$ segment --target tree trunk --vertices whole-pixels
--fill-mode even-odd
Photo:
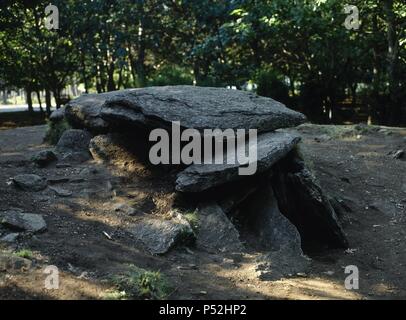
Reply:
[[[107,87],[107,91],[115,91],[116,89],[115,83],[114,80],[114,69],[115,65],[114,62],[110,62],[110,64],[108,68],[108,76]]]
[[[292,76],[289,76],[289,86],[291,93],[291,94],[294,99],[296,95],[295,93],[295,89],[294,80]]]
[[[106,92],[106,89],[107,81],[105,77],[106,72],[105,71],[105,67],[104,63],[101,63],[99,67],[99,76],[101,92]]]
[[[56,109],[59,109],[61,106],[61,89],[57,88],[53,90],[53,92],[55,100],[56,105]]]
[[[42,107],[42,104],[40,95],[40,91],[38,88],[36,91],[37,98],[39,105],[41,113],[45,112],[44,111]]]
[[[117,89],[120,90],[123,84],[123,67],[121,67],[119,71],[119,77],[118,82]]]
[[[145,65],[144,66],[145,54],[145,46],[142,41],[141,47],[139,48],[139,52],[137,62],[137,76],[139,84],[140,87],[144,87],[146,84]]]
[[[128,52],[129,52],[128,56],[129,60],[129,64],[133,81],[133,86],[135,86],[137,82],[136,68],[136,64],[132,53],[131,45],[129,45],[128,48]]]
[[[194,84],[195,85],[200,85],[202,78],[200,69],[198,61],[195,60],[193,66]]]
[[[86,71],[85,58],[83,52],[81,55],[81,59],[82,75],[84,83],[85,89],[85,93],[89,94],[89,86]]]
[[[52,106],[51,101],[51,94],[50,90],[46,89],[45,92],[45,98],[46,108],[46,112],[48,116],[51,114],[51,110]]]
[[[26,101],[28,105],[28,111],[30,112],[34,112],[32,100],[32,92],[31,88],[27,87],[25,91],[26,91]]]
[[[8,96],[7,89],[3,89],[3,94],[2,98],[3,104],[7,104]]]
[[[139,2],[138,3],[138,8],[141,17],[139,22],[138,43],[138,53],[136,66],[138,82],[140,87],[144,87],[146,85],[145,64],[145,42],[144,19],[144,14],[145,14],[143,6],[141,1]]]
[[[351,92],[352,104],[352,105],[354,109],[355,110],[357,102],[357,95],[356,93],[358,84],[356,83],[354,83],[350,85]]]
[[[396,28],[396,17],[394,11],[393,4],[393,0],[384,0],[383,7],[384,7],[385,17],[387,28],[387,43],[388,47],[387,58],[387,73],[389,85],[389,105],[388,120],[390,124],[396,124],[400,121],[401,111],[400,104],[398,100],[399,84],[397,75],[398,55],[399,44],[398,42]]]
[[[100,79],[98,75],[96,75],[96,87],[97,93],[101,93],[103,92]]]

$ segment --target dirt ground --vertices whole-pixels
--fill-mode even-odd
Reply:
[[[30,160],[32,153],[50,146],[42,144],[46,126],[29,127],[0,131],[0,211],[16,208],[43,215],[48,225],[46,233],[23,237],[11,247],[0,243],[0,251],[28,249],[33,252],[31,269],[0,271],[0,299],[102,299],[113,286],[107,279],[125,269],[131,264],[150,270],[160,271],[169,281],[171,289],[168,299],[406,299],[406,160],[393,158],[389,153],[401,149],[406,150],[406,129],[356,130],[352,128],[306,125],[298,129],[303,136],[302,151],[326,193],[342,201],[348,210],[341,217],[343,228],[349,239],[350,249],[329,251],[312,257],[310,273],[275,281],[258,281],[255,265],[256,252],[252,252],[233,257],[185,247],[178,248],[163,256],[152,256],[145,252],[124,229],[137,218],[116,212],[113,208],[117,202],[130,200],[147,213],[153,213],[163,209],[173,195],[172,186],[173,174],[141,174],[131,179],[91,162],[72,167],[60,168],[53,166],[41,169],[34,166]],[[18,190],[7,183],[10,178],[21,173],[35,173],[50,179],[56,185],[72,192],[71,197],[59,197],[50,189],[32,193]],[[47,265],[56,265],[60,271],[60,290],[47,290],[43,285],[47,275],[42,272]],[[343,271],[348,264],[359,267],[359,290],[346,290],[344,284],[347,275]],[[107,233],[113,239],[108,239],[103,232]]]

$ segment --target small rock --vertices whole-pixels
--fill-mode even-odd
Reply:
[[[196,270],[199,268],[194,264],[188,264],[190,265],[182,266],[178,266],[177,269],[180,270]]]
[[[224,257],[221,264],[225,266],[236,266],[236,265],[233,259],[225,258]]]
[[[93,174],[97,174],[98,172],[99,171],[95,168],[89,167],[87,167],[82,170],[80,170],[82,171],[78,174],[82,176],[87,176]]]
[[[64,132],[61,137],[56,146],[55,150],[58,154],[58,158],[60,159],[60,164],[75,164],[84,162],[92,158],[88,149],[90,141],[92,137],[88,131],[76,129],[69,129]]]
[[[20,211],[14,210],[10,210],[0,214],[0,223],[9,228],[15,230],[22,231],[26,231],[34,233],[44,232],[47,228],[46,223],[42,216],[43,215],[28,213],[24,213]]]
[[[305,273],[300,272],[296,273],[296,276],[304,278],[308,277],[307,276],[307,274]]]
[[[78,152],[87,151],[88,149],[91,138],[91,134],[88,131],[76,129],[69,129],[64,132],[61,137],[56,146],[56,151],[63,153],[67,151],[70,152],[74,151]]]
[[[403,150],[398,150],[396,151],[392,154],[392,157],[395,159],[400,159],[404,157],[405,151]]]
[[[131,216],[134,215],[135,215],[139,212],[138,211],[127,204],[123,203],[119,203],[115,205],[114,205],[113,209],[115,210],[113,211],[124,213]]]
[[[75,164],[79,164],[84,162],[90,159],[91,158],[90,154],[86,151],[82,151],[84,152],[69,152],[63,153],[60,157],[60,164],[66,164],[70,165]]]
[[[335,272],[333,271],[327,271],[323,273],[330,276],[334,275]]]
[[[57,165],[56,163],[56,168],[68,168],[72,166],[71,164],[65,163],[58,163]]]
[[[71,191],[56,187],[50,187],[48,188],[55,192],[55,194],[61,197],[68,197],[72,195],[72,192]]]
[[[49,184],[56,184],[65,183],[69,182],[69,178],[63,177],[51,177],[53,178],[48,178],[47,181]]]
[[[89,280],[91,278],[88,272],[85,271],[83,272],[76,278],[80,279],[84,279]]]
[[[388,136],[391,135],[392,135],[392,131],[391,131],[387,129],[382,128],[382,130],[381,128],[378,132]]]
[[[0,271],[10,271],[27,270],[31,268],[32,264],[32,262],[28,259],[16,256],[12,254],[6,253],[0,253]]]
[[[19,234],[17,233],[11,233],[7,235],[2,237],[0,240],[0,242],[13,243],[14,243],[18,240]]]
[[[55,153],[51,150],[42,150],[35,154],[31,159],[32,161],[40,167],[44,167],[53,162],[57,160],[57,157]]]
[[[33,174],[22,174],[17,176],[12,179],[12,180],[16,186],[25,191],[34,191],[34,192],[43,190],[47,187],[47,183],[45,179],[37,175]]]
[[[331,138],[330,136],[326,134],[323,134],[318,137],[316,137],[313,139],[317,142],[326,142],[332,140],[332,136]]]
[[[131,227],[129,231],[133,234],[135,238],[145,246],[151,254],[163,254],[169,251],[173,247],[179,243],[184,242],[188,242],[194,238],[194,234],[190,225],[185,219],[175,218],[168,220],[153,218],[145,218],[139,220],[136,224]]]

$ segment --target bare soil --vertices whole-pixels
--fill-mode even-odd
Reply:
[[[108,279],[128,268],[131,264],[150,270],[160,271],[168,280],[172,289],[168,299],[406,299],[406,160],[393,158],[388,152],[406,148],[406,129],[384,129],[380,131],[358,131],[352,128],[342,134],[342,127],[326,127],[307,125],[299,129],[303,137],[301,150],[326,193],[341,200],[349,210],[340,216],[350,243],[350,249],[324,252],[312,257],[311,269],[309,273],[275,281],[258,281],[255,265],[256,252],[232,256],[200,250],[193,247],[181,247],[162,256],[150,256],[125,230],[137,217],[114,211],[114,205],[128,200],[146,214],[162,214],[173,199],[173,173],[151,173],[142,170],[131,179],[116,171],[91,162],[67,168],[58,168],[54,165],[43,169],[35,167],[30,160],[32,153],[50,147],[42,143],[46,126],[29,127],[0,131],[0,211],[16,208],[43,215],[49,228],[45,233],[20,238],[15,245],[0,244],[0,252],[30,249],[33,253],[33,267],[28,270],[14,270],[0,271],[0,299],[102,299],[114,285]],[[53,180],[54,185],[72,192],[71,197],[60,197],[49,189],[32,193],[18,190],[7,182],[9,178],[21,173],[35,173]],[[60,290],[47,290],[43,285],[47,275],[42,272],[47,265],[56,265],[60,271]],[[359,290],[346,290],[344,267],[352,264],[359,268]]]

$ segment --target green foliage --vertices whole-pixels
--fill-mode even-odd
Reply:
[[[164,66],[156,71],[152,76],[149,81],[149,85],[154,86],[177,85],[193,85],[193,76],[190,70],[185,68],[182,68],[178,66]]]
[[[111,290],[109,290],[103,294],[103,298],[106,300],[125,300],[129,299],[125,291]]]
[[[55,122],[49,121],[48,119],[47,124],[48,126],[44,140],[48,143],[54,145],[56,145],[62,135],[66,130],[71,129],[71,127],[68,122],[64,118],[63,120]]]
[[[198,229],[199,225],[199,219],[198,215],[196,211],[190,211],[192,212],[187,212],[183,214],[183,216],[188,222],[194,231],[195,231]]]
[[[27,249],[23,249],[18,251],[14,254],[17,256],[22,258],[31,259],[34,257],[34,253],[31,250]]]
[[[284,103],[288,103],[289,99],[289,90],[287,86],[274,72],[270,71],[261,71],[257,78],[257,94],[263,96],[272,98],[276,100]]]
[[[241,86],[249,80],[259,81],[258,93],[284,102],[288,99],[286,83],[289,83],[290,98],[300,101],[305,112],[318,115],[326,109],[333,110],[344,100],[357,100],[361,90],[368,104],[374,103],[393,120],[401,119],[399,109],[405,109],[406,61],[406,2],[402,1],[355,0],[351,3],[359,8],[361,23],[359,30],[347,30],[344,25],[347,16],[344,12],[345,3],[340,0],[285,0],[167,1],[97,0],[91,1],[57,0],[53,1],[63,16],[59,30],[47,30],[42,23],[45,7],[50,2],[39,0],[29,4],[23,1],[6,1],[0,5],[0,87],[47,90],[57,96],[68,84],[81,83],[89,91],[102,92],[131,87],[150,85],[185,84],[195,83],[202,86]]]
[[[158,300],[165,299],[169,293],[169,286],[166,279],[158,272],[148,271],[130,264],[128,271],[122,274],[117,275],[112,278],[113,283],[117,286],[117,290],[107,293],[109,298],[115,297],[119,299],[149,299]]]
[[[324,100],[323,98],[324,94],[323,89],[317,82],[309,81],[304,83],[303,83],[300,88],[300,96],[301,104],[307,109],[314,108],[318,106],[320,106],[324,104]],[[321,112],[321,110],[318,111]]]

